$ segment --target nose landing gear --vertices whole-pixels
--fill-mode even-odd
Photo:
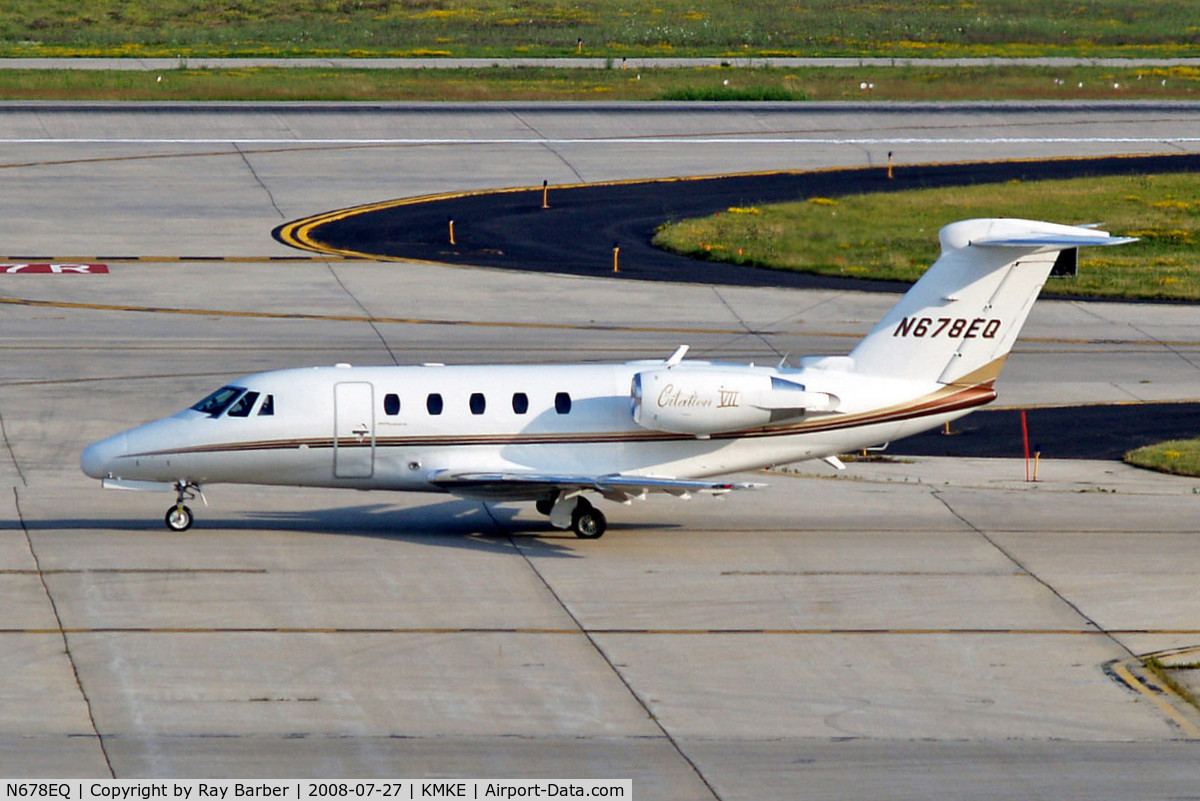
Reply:
[[[180,481],[175,484],[177,496],[176,502],[167,511],[165,517],[166,526],[172,531],[181,532],[188,530],[194,521],[192,510],[183,502],[194,499],[198,494],[206,503],[200,485],[190,482]]]

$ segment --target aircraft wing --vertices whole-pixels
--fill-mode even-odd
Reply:
[[[527,500],[545,497],[553,492],[576,493],[589,490],[597,492],[612,501],[627,503],[636,498],[644,498],[649,492],[663,492],[686,499],[695,493],[720,495],[736,490],[753,489],[767,486],[761,483],[694,480],[620,474],[612,474],[597,476],[545,474],[517,472],[460,472],[440,469],[429,476],[430,483],[459,496],[487,500]]]

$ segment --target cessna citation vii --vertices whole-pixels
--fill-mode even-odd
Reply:
[[[472,500],[533,501],[553,525],[589,539],[604,534],[606,517],[588,501],[587,492],[625,504],[650,492],[719,494],[760,485],[707,478],[819,457],[840,469],[837,455],[941,426],[996,398],[993,385],[1041,288],[1061,251],[1135,241],[1090,228],[1014,219],[976,219],[949,224],[940,231],[941,257],[847,356],[805,357],[798,367],[773,367],[684,360],[686,345],[664,360],[608,364],[352,367],[348,365],[281,370],[247,376],[219,389],[186,410],[94,443],[81,453],[82,471],[111,488],[174,490],[177,501],[167,510],[166,525],[177,532],[188,529],[194,517],[186,504],[206,483],[237,483],[452,493]]]

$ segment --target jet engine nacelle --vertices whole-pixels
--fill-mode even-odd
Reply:
[[[666,368],[639,372],[634,376],[631,389],[633,420],[647,429],[701,436],[757,428],[797,420],[814,411],[831,411],[837,407],[839,399],[827,393],[807,391],[803,385],[770,375],[733,370],[675,369]]]

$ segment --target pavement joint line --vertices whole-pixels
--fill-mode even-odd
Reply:
[[[493,516],[491,506],[485,503],[482,507],[498,530],[507,536],[513,547],[553,599],[576,626],[580,634],[585,637],[589,645],[633,700],[645,713],[669,744],[716,801],[721,801],[721,797],[716,788],[697,762],[686,753],[679,739],[668,729],[661,716],[655,713],[651,702],[635,689],[630,679],[626,676],[596,639],[596,632],[589,631],[548,579],[518,540]]]
[[[388,342],[387,338],[376,323],[376,319],[364,304],[344,282],[331,262],[322,262],[326,270],[350,301],[358,307],[366,318],[367,323],[375,334],[383,349],[388,355],[393,365],[400,365],[400,361]],[[281,218],[286,219],[285,215],[280,211]],[[272,196],[272,203],[274,206],[274,200]]]
[[[0,138],[0,145],[77,145],[100,144],[139,145],[206,145],[223,144],[260,146],[264,145],[327,146],[474,146],[504,145],[545,147],[549,145],[611,146],[650,145],[754,145],[811,146],[954,145],[1083,145],[1098,144],[1129,145],[1200,144],[1200,137],[1181,136],[1109,137],[1088,136],[1026,137],[813,137],[720,135],[712,136],[582,137],[444,137],[340,138],[306,139],[246,138],[168,138],[76,137]]]
[[[1073,601],[1069,599],[1046,579],[1026,567],[1016,556],[983,530],[954,509],[938,490],[934,490],[933,495],[952,514],[1035,581],[1050,592],[1095,630],[1095,634],[1104,637],[1129,656],[1126,660],[1116,660],[1106,665],[1106,673],[1110,670],[1121,681],[1147,698],[1190,738],[1200,738],[1200,729],[1177,708],[1163,698],[1164,691],[1151,686],[1146,678],[1133,676],[1131,665],[1141,665],[1141,658],[1120,638],[1132,634],[1147,634],[1151,632],[1135,632],[1126,630],[1106,629]]]
[[[269,570],[260,568],[66,568],[39,570],[17,569],[0,570],[0,575],[78,575],[101,574],[128,574],[132,575],[151,574],[250,574],[254,575],[267,574]]]
[[[22,469],[20,462],[17,458],[16,454],[12,447],[5,422],[3,412],[0,410],[0,439],[3,443],[4,450],[6,451],[21,484],[24,488],[28,486],[28,481]]]
[[[21,509],[19,488],[13,486],[13,501],[18,522],[42,589],[49,604],[57,625],[56,629],[47,631],[61,640],[63,651],[71,670],[77,689],[84,704],[92,733],[97,743],[111,778],[116,779],[116,773],[103,736],[99,731],[92,702],[84,686],[80,670],[70,646],[70,640],[67,630],[64,626],[60,610],[42,569],[40,560],[30,532]]]
[[[495,328],[515,328],[545,330],[571,330],[712,335],[744,334],[744,330],[671,327],[638,326],[615,324],[584,324],[432,319],[422,318],[379,317],[363,315],[351,315],[179,308],[175,307],[157,307],[41,300],[0,296],[0,304],[44,308],[222,317],[254,319],[326,321]]]
[[[756,628],[685,629],[470,627],[236,627],[189,627],[116,626],[110,627],[33,628],[1,628],[0,635],[113,634],[183,635],[188,634],[293,634],[438,635],[483,634],[575,636],[853,636],[1057,636],[1110,637],[1114,635],[1148,635],[1181,636],[1200,635],[1200,629],[1113,629],[1105,631],[1082,629],[962,628],[810,628],[788,629]]]
[[[194,314],[206,317],[235,317],[298,320],[330,320],[342,323],[391,323],[407,325],[449,325],[583,331],[631,331],[645,333],[692,333],[716,336],[793,336],[862,339],[864,333],[855,331],[783,331],[732,329],[694,329],[687,327],[628,326],[617,324],[528,323],[509,320],[445,320],[414,318],[374,317],[363,314],[309,314],[297,312],[257,312],[228,309],[201,309],[157,306],[128,306],[117,303],[89,303],[27,299],[23,297],[0,297],[0,302],[13,306],[77,309],[100,312],[130,312],[154,314]],[[1159,339],[1132,339],[1117,344],[1108,339],[1093,339],[1038,337],[1025,337],[1021,342],[1044,344],[1111,345],[1162,345],[1167,348],[1200,347],[1200,342]],[[362,257],[301,258],[294,261],[373,261]],[[160,259],[124,259],[156,261],[196,261],[185,256]],[[45,261],[54,259],[4,259],[0,260]],[[76,260],[59,259],[59,263],[76,264]],[[229,257],[223,260],[245,261],[239,257]],[[113,261],[117,259],[95,259],[99,261]],[[1158,353],[1156,348],[1144,353]],[[1017,353],[1031,353],[1020,349]]]
[[[791,331],[677,327],[660,327],[613,324],[585,324],[502,321],[459,320],[288,312],[245,311],[213,309],[192,309],[176,307],[158,307],[42,300],[16,297],[0,297],[0,304],[46,308],[142,313],[291,320],[299,320],[503,328],[521,328],[551,330],[574,330],[731,336],[763,335],[768,336],[791,335],[795,336],[862,339],[862,332]],[[1044,344],[1077,344],[1112,345],[1111,340],[1061,339],[1041,337],[1024,340]],[[1143,345],[1147,344],[1199,347],[1200,343],[1189,341],[1146,340],[1142,341],[1131,340],[1120,344]],[[296,261],[372,261],[359,257],[313,258]]]
[[[263,154],[286,153],[291,154],[309,151],[317,152],[322,151],[379,148],[389,145],[367,144],[369,145],[353,145],[313,146],[242,149],[227,151],[167,153],[89,158],[57,159],[23,162],[0,162],[0,169],[20,169],[32,167],[42,167],[83,164],[114,163],[150,160],[170,160],[196,158],[228,157],[239,152],[247,154]]]

